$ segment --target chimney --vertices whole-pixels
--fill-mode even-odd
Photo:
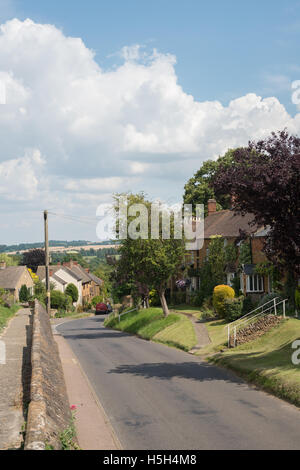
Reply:
[[[208,202],[208,216],[209,216],[214,213],[216,212],[216,200],[214,199],[209,199]]]
[[[3,269],[1,270],[6,269],[6,262],[5,261],[1,261],[0,264],[0,269]]]
[[[90,269],[89,268],[85,268],[85,270],[88,274],[90,271]]]
[[[49,272],[49,273],[50,278],[53,274],[53,270],[50,269]]]

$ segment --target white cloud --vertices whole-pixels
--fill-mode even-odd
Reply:
[[[248,140],[264,137],[272,131],[287,127],[294,132],[300,132],[300,115],[291,118],[276,97],[263,98],[251,93],[231,101],[227,107],[216,101],[198,102],[179,85],[175,69],[176,57],[155,51],[147,55],[144,48],[138,45],[122,48],[124,63],[108,71],[102,70],[97,63],[93,52],[86,47],[81,39],[67,37],[53,25],[45,25],[14,19],[0,26],[0,80],[5,82],[7,104],[0,107],[0,194],[9,200],[28,201],[32,208],[34,195],[41,193],[37,204],[63,204],[71,209],[84,207],[85,201],[90,200],[89,212],[94,212],[97,198],[102,202],[105,194],[126,189],[150,191],[152,197],[165,197],[171,194],[180,200],[184,182],[200,165],[203,160],[216,157],[231,147],[246,144]],[[37,149],[44,158],[39,162],[25,151],[29,148]],[[19,191],[7,192],[13,179],[20,182]]]
[[[24,157],[17,159],[8,160],[0,164],[0,179],[1,183],[0,190],[0,195],[8,200],[23,201],[32,201],[34,198],[39,197],[39,186],[40,182],[39,177],[39,173],[45,162],[38,149],[33,151],[26,153]]]

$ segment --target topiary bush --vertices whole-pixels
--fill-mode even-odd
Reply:
[[[26,285],[22,285],[20,289],[19,296],[20,303],[21,302],[26,302],[28,301],[30,297],[30,293],[29,290]]]
[[[223,306],[224,310],[224,318],[229,322],[235,321],[243,315],[243,302],[244,298],[245,297],[241,296],[237,298],[226,298],[225,297]]]
[[[213,306],[215,310],[220,317],[224,318],[225,312],[224,307],[224,303],[225,299],[232,298],[234,298],[235,294],[234,289],[227,285],[219,285],[214,288],[213,295]]]

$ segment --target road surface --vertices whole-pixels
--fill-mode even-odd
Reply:
[[[57,327],[57,331],[66,338],[90,381],[124,449],[171,449],[299,449],[300,416],[298,409],[278,399],[247,385],[240,379],[226,370],[210,365],[187,353],[155,343],[145,341],[127,334],[103,328],[104,316],[99,316],[67,322]]]

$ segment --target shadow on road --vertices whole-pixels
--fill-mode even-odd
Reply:
[[[220,380],[234,382],[240,384],[244,384],[244,382],[236,376],[224,370],[219,369],[215,367],[205,363],[190,362],[174,363],[165,362],[163,363],[146,363],[135,365],[121,365],[107,372],[111,374],[129,374],[137,376],[142,376],[147,379],[154,378],[158,378],[162,380],[169,380],[173,378],[183,378],[191,380],[200,381]]]

